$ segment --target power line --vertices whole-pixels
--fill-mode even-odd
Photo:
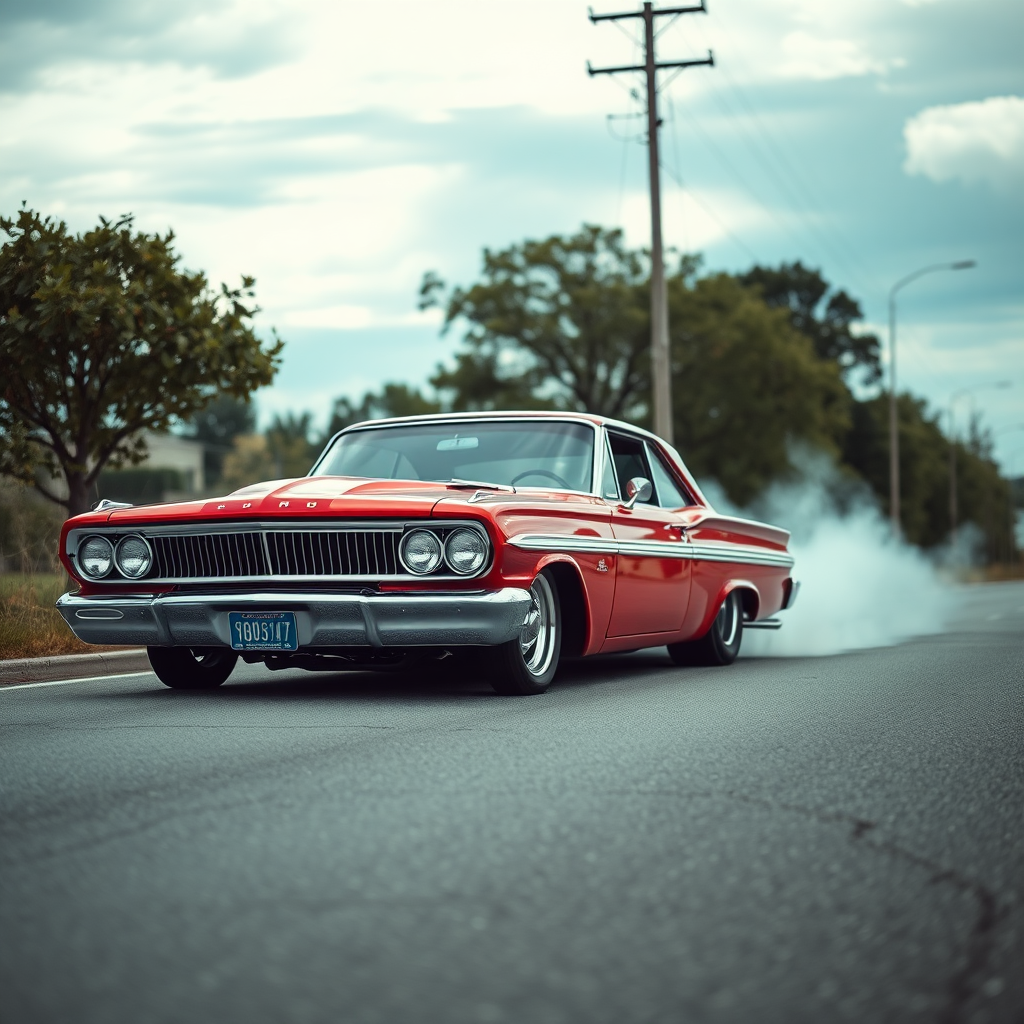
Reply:
[[[816,208],[822,205],[795,163],[791,161],[784,148],[777,143],[739,83],[723,67],[722,71],[727,85],[731,87],[739,104],[743,107],[748,118],[752,123],[768,153],[788,177],[782,179],[788,194],[798,208],[807,209],[803,199],[807,196]],[[878,290],[879,285],[869,267],[865,264],[857,250],[840,230],[833,228],[833,234],[837,244],[841,244],[846,256],[852,259],[858,272],[855,276],[864,275],[859,284],[869,284],[868,292]],[[741,49],[724,20],[719,10],[717,22],[732,43],[737,52]],[[712,82],[712,89],[722,104],[721,92]],[[837,261],[845,266],[848,272],[851,268],[844,258]],[[789,192],[790,179],[796,191]],[[831,249],[831,242],[826,239],[826,247]],[[702,34],[704,28],[697,26]],[[833,258],[838,254],[832,250]]]
[[[740,138],[750,146],[761,167],[767,174],[785,201],[803,215],[800,222],[809,240],[813,242],[835,261],[845,273],[862,285],[866,283],[858,270],[852,266],[846,256],[837,249],[817,221],[818,214],[809,208],[800,193],[799,187],[792,183],[778,170],[767,149],[750,136],[739,134]],[[713,90],[712,95],[726,117],[737,124],[737,114],[718,90]]]
[[[755,264],[761,263],[759,258],[748,245],[731,230],[714,211],[711,207],[704,202],[691,186],[688,186],[672,167],[663,163],[662,165],[676,183],[679,189],[695,201],[722,230],[725,235]]]
[[[589,17],[594,24],[604,21],[616,22],[641,18],[644,26],[644,63],[593,69],[588,60],[587,69],[590,75],[605,74],[614,76],[621,73],[644,72],[646,80],[650,193],[651,207],[651,357],[654,430],[671,444],[673,424],[671,400],[671,368],[669,348],[667,295],[665,287],[662,236],[660,184],[660,163],[658,151],[657,74],[659,70],[679,69],[701,65],[714,65],[710,50],[706,59],[658,62],[655,53],[655,18],[707,12],[702,0],[699,7],[653,8],[653,4],[647,0],[640,11],[596,15],[590,10]]]

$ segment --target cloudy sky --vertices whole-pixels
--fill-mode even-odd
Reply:
[[[580,0],[234,0],[0,0],[0,210],[11,215],[23,200],[79,229],[128,211],[148,230],[174,229],[185,264],[225,281],[256,275],[263,331],[275,326],[288,343],[278,383],[259,395],[261,412],[308,409],[323,423],[332,399],[395,379],[420,384],[455,343],[438,337],[437,320],[414,309],[419,280],[431,268],[453,283],[473,280],[482,248],[574,229],[584,222],[624,226],[631,244],[648,244],[645,154],[635,117],[639,107],[627,76],[588,78],[584,64],[633,63],[639,54],[632,23],[591,25]],[[1008,469],[1024,473],[1024,391],[1024,4],[1011,0],[711,0],[709,13],[679,17],[658,39],[661,60],[714,54],[716,67],[689,69],[664,88],[665,228],[670,245],[703,253],[709,270],[802,258],[862,300],[870,325],[884,330],[887,291],[899,277],[929,263],[974,258],[978,269],[927,276],[900,294],[900,383],[944,406],[957,391],[956,414],[964,424],[973,404],[997,434],[997,452]],[[631,9],[608,0],[593,0],[596,11]]]

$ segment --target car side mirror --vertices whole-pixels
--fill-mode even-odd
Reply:
[[[653,486],[650,480],[643,477],[634,477],[627,482],[625,488],[626,500],[624,503],[624,508],[631,508],[638,502],[646,502],[651,498],[653,491]]]

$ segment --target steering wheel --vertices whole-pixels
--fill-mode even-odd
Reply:
[[[560,486],[567,490],[573,489],[569,483],[564,478],[553,472],[543,469],[530,469],[519,474],[510,481],[513,486],[520,480],[531,475],[541,475],[552,479]]]

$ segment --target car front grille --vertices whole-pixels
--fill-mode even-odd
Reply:
[[[399,562],[397,550],[401,532],[393,529],[363,530],[257,530],[192,534],[156,534],[148,538],[154,549],[155,565],[151,577],[180,580],[305,576],[328,577],[377,577],[407,575]]]

